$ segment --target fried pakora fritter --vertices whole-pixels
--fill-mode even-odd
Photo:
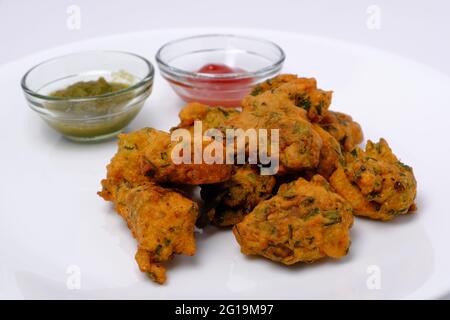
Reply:
[[[114,192],[114,186],[122,182],[123,179],[131,183],[151,181],[158,183],[186,184],[193,185],[215,183],[221,182],[229,179],[233,166],[220,164],[208,164],[204,163],[200,164],[174,164],[171,158],[171,154],[175,143],[171,141],[171,137],[169,133],[150,128],[145,128],[131,133],[119,135],[119,150],[113,158],[108,166],[108,170],[107,179],[102,181],[104,192]]]
[[[145,128],[132,133],[119,135],[119,149],[107,167],[107,178],[102,181],[102,190],[98,194],[106,200],[113,202],[117,211],[125,220],[138,242],[138,251],[136,255],[136,259],[141,270],[148,273],[156,282],[161,283],[165,282],[165,269],[160,263],[171,259],[174,254],[194,255],[195,247],[193,232],[195,223],[199,213],[198,205],[186,197],[175,191],[158,186],[154,183],[167,182],[185,184],[215,183],[227,180],[231,174],[232,167],[221,165],[184,165],[176,165],[167,157],[172,147],[169,134],[155,129]]]
[[[308,90],[303,89],[304,85],[300,80],[309,81],[311,79],[302,79],[300,78],[296,81],[290,82],[281,86],[273,91],[275,95],[280,93],[287,94],[290,100],[298,107],[302,108],[307,111],[308,119],[312,122],[320,122],[326,113],[331,103],[332,93],[331,91],[326,91],[319,89],[315,88]]]
[[[267,91],[273,90],[284,84],[292,81],[298,78],[295,74],[282,74],[275,77],[269,79],[259,84],[254,87],[250,94],[252,96],[256,96],[263,93]]]
[[[261,129],[267,129],[270,136],[270,129],[279,129],[279,173],[314,168],[318,165],[322,144],[322,140],[319,135],[313,128],[310,122],[306,119],[305,110],[297,107],[284,95],[276,95],[268,91],[256,96],[247,96],[243,101],[243,111],[224,124],[232,128],[245,130],[252,129],[256,130]],[[244,152],[247,150],[236,150],[239,152]],[[267,150],[271,150],[270,143]],[[271,154],[272,157],[277,155]]]
[[[368,142],[365,151],[356,146],[364,140],[361,128],[349,115],[329,110],[333,92],[319,89],[314,78],[301,78],[291,74],[282,74],[259,85],[241,101],[242,111],[209,106],[198,103],[189,103],[179,112],[180,123],[169,133],[150,128],[119,135],[118,150],[107,167],[107,177],[102,182],[102,190],[98,194],[106,200],[113,202],[117,211],[124,219],[139,244],[135,257],[141,271],[146,272],[156,283],[166,282],[166,270],[164,263],[172,259],[175,254],[194,255],[196,250],[194,235],[195,224],[202,227],[207,224],[223,227],[231,226],[243,254],[258,255],[286,265],[302,262],[310,263],[326,257],[340,258],[346,255],[351,244],[350,233],[354,214],[385,221],[415,210],[416,182],[412,169],[398,160],[384,139],[377,143]],[[176,185],[201,186],[201,196],[204,202],[201,217],[198,205],[178,190],[165,187]],[[212,158],[224,152],[221,163],[204,161],[207,156],[203,151],[207,146]],[[230,139],[227,129],[235,129],[231,157],[238,165],[229,164]],[[271,168],[275,160],[280,166],[269,176],[264,168]],[[264,137],[259,129],[265,129],[268,134],[268,144],[261,149]],[[271,140],[271,129],[278,129],[279,142]],[[175,156],[192,161],[174,163]],[[258,152],[252,153],[251,143],[256,141]],[[264,150],[272,163],[263,162]],[[238,138],[235,131],[246,134],[245,139]],[[196,140],[196,131],[201,131],[202,137]],[[247,135],[255,133],[253,141]],[[189,140],[184,140],[185,134],[189,135]],[[210,146],[224,147],[216,149]]]
[[[281,75],[272,79],[270,79],[256,87],[253,91],[251,95],[256,96],[262,93],[270,90],[273,94],[280,95],[285,95],[298,107],[304,109],[307,113],[308,119],[312,122],[316,122],[321,121],[326,114],[331,103],[332,93],[331,91],[325,91],[317,88],[317,84],[315,78],[298,78],[297,76],[288,74],[286,75]],[[245,107],[245,98],[244,100],[243,107]]]
[[[171,260],[175,254],[182,254],[191,256],[195,254],[195,245],[194,232],[195,222],[199,213],[199,209],[196,203],[175,191],[157,186],[151,183],[146,183],[135,187],[120,185],[115,202],[119,212],[127,223],[138,243],[138,250],[136,254],[136,260],[141,271],[148,273],[153,280],[159,283],[164,283],[166,279],[164,266],[160,263]]]
[[[352,205],[355,215],[363,216],[378,220],[388,221],[400,215],[404,215],[411,211],[415,210],[416,182],[412,168],[400,162],[394,154],[384,139],[380,139],[378,143],[368,141],[365,152],[358,147],[346,154],[346,165],[338,168],[330,178],[330,182],[336,192],[349,201]]]
[[[166,183],[194,185],[216,183],[228,180],[231,175],[232,169],[232,165],[220,164],[208,164],[204,162],[198,164],[192,163],[188,163],[174,164],[172,158],[172,152],[176,142],[172,142],[170,134],[165,132],[152,129],[146,129],[148,133],[148,139],[153,142],[149,144],[142,152],[142,156],[141,169],[144,174],[153,180],[159,183]],[[192,153],[194,153],[194,147],[192,147]],[[193,159],[193,155],[189,158]]]
[[[107,166],[107,178],[101,181],[102,187],[102,191],[98,194],[106,200],[116,202],[117,194],[121,187],[130,187],[150,182],[150,179],[141,171],[142,155],[142,151],[152,142],[148,137],[148,129],[142,129],[129,134],[120,134],[118,137],[118,150]],[[118,209],[116,204],[116,209]]]
[[[202,121],[203,131],[210,129],[221,129],[226,121],[240,113],[235,109],[230,108],[212,107],[198,103],[189,103],[179,112],[180,124],[175,128],[189,128],[194,125],[194,122],[199,120]]]
[[[320,126],[333,136],[337,141],[341,144],[343,151],[349,151],[359,144],[363,141],[363,133],[361,127],[357,122],[353,121],[352,117],[343,113],[338,112],[328,111],[327,113],[320,122]]]
[[[260,175],[257,166],[245,165],[243,166],[236,166],[231,177],[228,181],[218,184],[206,185],[202,186],[201,193],[202,198],[205,202],[207,215],[212,224],[222,227],[226,227],[234,225],[242,221],[243,217],[251,211],[260,202],[272,196],[272,191],[276,184],[276,180],[274,176]]]
[[[342,153],[341,146],[333,136],[316,124],[314,124],[313,127],[315,131],[319,134],[322,139],[322,147],[320,153],[320,157],[318,167],[310,171],[312,171],[328,179],[331,175],[337,168],[339,165],[344,163],[344,157]]]
[[[245,217],[243,221],[234,226],[233,232],[241,248],[242,253],[249,255],[260,255],[274,261],[289,265],[299,262],[312,262],[325,257],[340,258],[347,254],[350,244],[349,230],[353,222],[352,208],[346,200],[331,190],[327,181],[322,177],[317,175],[309,182],[301,178],[295,181],[281,186],[276,196],[257,205],[254,210]]]

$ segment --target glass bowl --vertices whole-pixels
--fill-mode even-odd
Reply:
[[[234,107],[239,106],[241,99],[250,92],[252,87],[259,83],[279,74],[285,59],[285,55],[282,49],[274,43],[267,40],[233,35],[211,34],[213,35],[203,35],[184,38],[169,42],[160,48],[156,55],[156,61],[162,75],[181,98],[187,102],[200,102],[212,106]],[[217,67],[228,68],[227,73],[215,72],[208,72],[208,69],[212,70]]]
[[[131,53],[114,51],[92,51],[75,53],[51,59],[41,63],[29,70],[23,77],[21,83],[27,102],[31,109],[37,112],[48,125],[68,138],[77,141],[97,141],[113,137],[123,130],[137,115],[152,91],[154,74],[154,67],[147,59]],[[125,84],[126,88],[101,95],[78,98],[56,97],[51,95],[54,91],[66,88],[70,85],[82,81],[95,81],[101,77],[110,82]]]

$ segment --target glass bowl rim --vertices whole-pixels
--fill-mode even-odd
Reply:
[[[274,42],[263,38],[230,34],[225,34],[215,33],[213,34],[206,34],[190,36],[176,39],[169,41],[159,48],[155,56],[155,59],[159,67],[168,73],[173,75],[201,79],[235,79],[256,78],[261,77],[268,73],[271,73],[282,66],[286,58],[286,54],[280,46]],[[184,41],[196,39],[207,38],[209,37],[231,38],[257,41],[266,44],[275,48],[280,55],[276,62],[255,71],[233,73],[221,74],[202,73],[184,70],[170,65],[161,58],[161,54],[163,50],[170,46]]]
[[[125,51],[107,50],[89,50],[87,51],[82,51],[74,52],[50,58],[39,63],[28,70],[23,76],[20,83],[23,90],[28,95],[44,100],[56,102],[60,101],[63,102],[86,102],[93,101],[105,98],[109,98],[121,95],[136,90],[154,79],[154,66],[149,60],[137,54]],[[120,90],[104,94],[90,97],[75,98],[67,97],[54,97],[47,95],[43,95],[36,92],[28,87],[26,82],[27,82],[28,77],[34,70],[43,65],[59,59],[65,58],[82,54],[91,54],[93,53],[112,53],[132,56],[144,62],[148,66],[148,71],[145,77],[136,83],[130,86]]]

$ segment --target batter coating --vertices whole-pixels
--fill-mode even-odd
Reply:
[[[253,211],[245,217],[243,221],[233,227],[233,232],[241,248],[241,252],[247,255],[259,255],[274,261],[289,265],[299,262],[312,262],[325,257],[340,258],[347,254],[350,244],[349,230],[353,222],[352,210],[350,204],[340,196],[332,191],[326,180],[322,176],[317,175],[309,182],[301,178],[295,181],[281,186],[276,196],[268,200],[259,203]]]
[[[273,78],[267,80],[255,86],[250,94],[252,96],[256,96],[267,91],[273,90],[284,84],[292,81],[298,78],[295,74],[281,74]]]
[[[152,142],[149,138],[149,130],[145,129],[141,129],[132,133],[126,134],[120,134],[118,137],[118,150],[107,166],[107,177],[101,181],[102,189],[98,194],[106,200],[116,202],[118,192],[123,186],[130,188],[134,186],[150,182],[150,179],[142,173],[141,167],[142,157],[142,151]],[[120,205],[116,204],[116,208],[120,213]]]
[[[156,282],[161,284],[166,281],[165,268],[162,263],[171,260],[175,254],[194,255],[196,248],[194,236],[195,222],[199,213],[197,204],[179,193],[169,189],[162,188],[150,183],[130,188],[123,186],[118,193],[117,201],[120,205],[120,212],[138,243],[138,250],[136,254],[136,260],[141,271],[147,273]]]
[[[260,202],[272,196],[272,191],[276,184],[276,180],[274,176],[263,176],[259,174],[259,169],[255,166],[246,165],[235,167],[230,180],[220,184],[206,185],[202,186],[201,194],[207,208],[207,215],[212,224],[222,227],[232,226],[239,222]]]
[[[314,124],[314,130],[319,134],[322,139],[322,147],[320,153],[320,159],[317,168],[312,171],[328,179],[331,175],[338,167],[340,165],[344,163],[344,157],[340,145],[334,137],[318,125],[318,124]]]
[[[191,163],[174,164],[172,158],[172,151],[177,142],[172,142],[170,134],[165,132],[152,129],[143,129],[148,131],[148,139],[153,142],[146,147],[142,152],[141,167],[142,173],[158,183],[168,183],[193,185],[217,183],[228,180],[231,175],[232,169],[232,165],[218,164],[208,164],[204,162],[197,164],[193,163],[194,156],[191,154]],[[194,153],[194,147],[191,147],[192,153]],[[203,147],[209,143],[204,142]]]
[[[203,130],[211,129],[209,128],[221,129],[226,121],[239,114],[238,110],[230,108],[210,107],[206,105],[198,103],[189,103],[181,110],[179,114],[180,122],[176,128],[189,128],[193,126],[195,121],[198,120],[202,121]]]
[[[220,164],[208,164],[204,163],[198,164],[174,164],[171,158],[171,154],[176,142],[172,142],[170,134],[165,132],[150,128],[144,128],[137,131],[126,134],[119,134],[119,147],[118,151],[107,167],[107,179],[102,181],[103,190],[101,195],[109,199],[113,197],[115,185],[122,183],[124,180],[135,185],[144,182],[183,184],[193,185],[215,183],[221,182],[229,179],[233,166]]]
[[[269,80],[259,85],[252,91],[251,95],[256,96],[270,90],[273,94],[280,95],[286,95],[296,106],[305,110],[310,121],[317,122],[321,120],[327,113],[327,111],[331,103],[332,95],[332,91],[325,91],[317,88],[317,84],[315,78],[298,78],[296,75],[284,74]],[[246,106],[244,98],[243,106]]]
[[[412,168],[400,162],[394,154],[384,139],[380,139],[379,144],[368,141],[365,152],[358,147],[346,154],[346,165],[338,168],[333,174],[330,179],[330,183],[338,193],[349,201],[352,205],[355,215],[364,216],[373,219],[387,221],[399,216],[415,210],[414,200],[416,195],[417,184],[413,172]]]
[[[351,243],[350,234],[354,215],[386,221],[415,210],[416,182],[412,169],[398,160],[383,138],[377,143],[368,142],[365,151],[356,146],[363,141],[362,127],[346,114],[329,110],[333,92],[318,89],[315,78],[300,78],[295,75],[283,74],[259,85],[241,101],[242,111],[213,107],[198,103],[189,103],[179,112],[180,123],[169,133],[150,128],[119,135],[118,151],[107,167],[107,177],[102,182],[102,190],[97,194],[113,203],[117,211],[124,219],[138,243],[135,258],[141,271],[145,272],[156,282],[161,284],[166,281],[166,268],[164,263],[171,260],[175,254],[194,255],[196,250],[194,226],[206,218],[207,222],[219,227],[231,227],[243,254],[260,256],[287,265],[303,262],[310,263],[326,257],[341,258],[347,254]],[[198,120],[202,121],[202,132],[217,128],[222,134],[228,129],[251,130],[266,129],[269,135],[268,156],[279,163],[279,169],[275,175],[260,175],[262,154],[257,155],[258,164],[233,165],[219,164],[173,163],[172,156],[178,145],[170,138],[177,128],[194,134],[194,123]],[[198,204],[179,191],[165,187],[172,184],[199,186],[205,205],[201,219]],[[279,129],[278,154],[273,153],[270,143],[271,129]],[[241,151],[249,158],[248,138]],[[199,145],[204,148],[215,141],[204,139]],[[192,161],[195,146],[190,147]]]
[[[352,149],[363,141],[363,133],[361,127],[357,122],[353,121],[352,117],[343,113],[338,112],[328,111],[327,113],[320,122],[320,126],[333,136],[337,141],[341,144],[343,151],[351,151]]]
[[[311,124],[306,118],[306,114],[305,110],[297,107],[288,99],[286,95],[277,95],[268,91],[256,96],[247,96],[243,102],[244,107],[242,112],[225,123],[232,128],[247,130],[248,129],[267,129],[270,135],[270,129],[279,129],[279,175],[288,172],[317,167],[319,162],[320,152],[322,145],[322,140],[319,135],[313,128]],[[270,145],[268,150],[271,150]]]

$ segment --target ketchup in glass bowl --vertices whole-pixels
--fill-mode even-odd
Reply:
[[[186,102],[200,102],[211,106],[238,107],[243,97],[248,94],[255,85],[277,75],[281,70],[285,57],[283,50],[272,42],[262,39],[229,35],[202,35],[181,39],[169,42],[160,48],[156,55],[156,60],[162,76],[166,79],[177,94]]]

